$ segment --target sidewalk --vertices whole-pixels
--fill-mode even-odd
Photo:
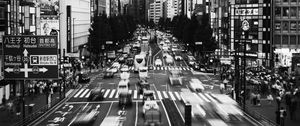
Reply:
[[[38,111],[45,107],[46,110],[47,103],[46,105],[47,100],[46,102],[47,99],[45,94],[37,94],[33,96],[25,96],[25,118]],[[20,104],[21,108],[21,112],[18,116],[16,112],[16,106],[17,106],[14,102],[13,110],[11,111],[10,112],[7,108],[9,107],[4,107],[0,109],[0,125],[3,126],[10,126],[15,124],[18,122],[22,121],[22,103]],[[60,101],[59,96],[59,92],[55,92],[52,97],[51,102],[52,105],[59,102]],[[33,105],[31,113],[29,113],[29,105]],[[67,88],[66,93],[70,90],[68,89]]]
[[[252,114],[261,114],[262,116],[263,117],[268,119],[275,123],[276,123],[276,116],[275,112],[277,109],[277,104],[275,100],[270,104],[269,104],[267,100],[262,99],[261,102],[261,106],[255,106],[250,103],[250,100],[247,100],[246,103],[247,106],[250,111],[252,111],[253,112],[249,113],[252,117]],[[300,124],[300,105],[298,104],[295,114],[296,115],[295,120],[290,120],[290,112],[285,105],[285,103],[281,103],[281,106],[287,109],[287,117],[285,119],[285,126],[299,126]],[[257,116],[259,115],[254,115]]]

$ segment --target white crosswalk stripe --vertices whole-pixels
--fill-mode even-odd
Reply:
[[[158,98],[161,99],[162,99],[162,96],[160,91],[157,91]]]
[[[163,94],[164,98],[168,98],[168,96],[166,92],[167,91],[163,91]]]
[[[157,99],[155,94],[154,92],[154,96],[153,94],[155,101]]]
[[[189,69],[193,71],[193,68],[191,68]]]
[[[185,69],[190,70],[190,68],[188,67]]]
[[[74,97],[75,98],[77,98],[84,90],[85,89],[80,89],[82,90],[78,91]]]
[[[86,89],[79,97],[79,98],[83,98],[89,90],[90,89]]]
[[[110,94],[109,97],[110,98],[112,98],[116,90],[114,89],[113,89]]]
[[[156,70],[156,67],[153,67],[153,70]]]
[[[134,93],[133,98],[136,99],[137,99],[137,90],[134,90]]]
[[[107,91],[106,89],[104,96],[102,97],[106,98],[108,95],[110,91],[110,89],[108,89]]]
[[[204,93],[198,93],[198,96],[202,99],[207,102],[210,102],[210,100],[206,98],[203,94]]]
[[[91,92],[91,90],[90,90],[85,97],[86,98],[88,98],[90,96]]]
[[[205,93],[204,95],[208,98],[211,102],[216,103],[216,100],[210,96],[210,95]]]
[[[143,95],[141,93],[139,99],[143,99]]]
[[[116,94],[115,97],[115,98],[119,98],[118,89],[115,94]]]
[[[132,94],[132,90],[127,91],[130,93],[128,94]]]
[[[193,93],[193,95],[195,95],[197,99],[197,101],[201,101],[199,102],[201,103],[205,102],[203,100],[199,98],[200,97],[196,95],[198,94]]]
[[[178,92],[174,92],[176,97],[177,97],[178,100],[181,100],[181,98]]]
[[[185,70],[187,69],[183,67],[183,70]]]
[[[179,70],[182,70],[182,67],[179,67]]]
[[[172,100],[176,100],[173,94],[171,93],[173,92],[168,91],[170,92],[168,92]]]

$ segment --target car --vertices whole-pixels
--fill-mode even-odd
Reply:
[[[115,68],[120,69],[121,65],[119,62],[114,62],[111,67],[117,67]]]
[[[90,80],[90,78],[86,72],[82,72],[81,70],[81,72],[77,74],[78,78],[78,82],[81,83],[88,83]]]
[[[172,65],[174,62],[173,57],[169,56],[167,56],[166,60],[166,64]]]
[[[121,58],[120,56],[118,60],[119,62],[120,63],[125,63],[125,57],[121,56]]]
[[[88,126],[93,125],[93,124],[95,121],[99,113],[99,111],[95,109],[92,109],[92,106],[86,106],[88,107],[84,107],[82,111],[79,113],[78,114],[78,115],[74,117],[73,122],[70,126]]]
[[[142,103],[145,104],[143,103],[147,100],[155,100],[154,97],[154,91],[149,89],[144,89],[143,94],[143,99]]]
[[[156,101],[154,100],[146,100],[143,106],[143,113],[144,113],[148,110],[152,108],[158,110],[159,110],[159,107]]]
[[[144,90],[149,90],[150,89],[150,85],[146,79],[140,79],[137,84],[138,89],[138,93],[141,94],[143,94]]]
[[[169,54],[167,52],[163,52],[163,58],[166,58]]]
[[[175,55],[175,60],[183,60],[183,58],[179,55]]]
[[[112,70],[108,69],[107,68],[104,72],[103,78],[113,78],[114,76],[115,71],[114,73]]]
[[[197,92],[203,92],[205,88],[204,89],[203,83],[198,79],[194,78],[190,80],[189,83],[189,87],[192,91]]]
[[[113,73],[117,73],[118,72],[118,68],[115,66],[109,68],[107,69],[113,72]]]
[[[126,63],[128,66],[133,66],[134,64],[134,59],[132,57],[128,57],[130,58],[127,58]]]
[[[94,88],[96,89],[92,89],[88,98],[89,101],[100,101],[104,99],[103,95],[104,97],[104,92],[101,92],[102,88]]]
[[[162,66],[162,60],[160,59],[156,59],[154,63],[156,67],[157,66]]]
[[[172,70],[171,72],[170,70],[169,78],[170,84],[173,85],[182,85],[183,84],[182,81],[182,75],[181,71],[177,70]]]

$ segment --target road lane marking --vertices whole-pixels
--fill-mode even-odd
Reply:
[[[110,105],[110,106],[106,115],[105,118],[108,116],[112,107],[113,101]]]
[[[109,97],[110,98],[112,98],[116,90],[114,89],[113,89],[110,94]]]
[[[90,89],[86,89],[79,97],[79,98],[83,98],[85,96],[83,95],[87,95],[86,94],[89,90]]]
[[[134,94],[133,98],[136,99],[137,99],[137,90],[134,90]]]
[[[80,95],[83,90],[84,92],[84,89],[81,89],[79,92],[78,91],[74,97],[75,98],[76,98]]]
[[[158,98],[161,99],[162,99],[162,96],[160,91],[157,91]]]
[[[185,120],[177,105],[175,101],[173,101],[174,104],[181,117],[184,122],[185,122]]]
[[[176,100],[174,96],[170,90],[169,92],[168,92],[172,100]]]
[[[91,90],[90,90],[85,97],[86,98],[88,98],[90,96],[91,92]]]
[[[166,92],[167,91],[163,91],[163,94],[164,98],[169,98]]]
[[[132,95],[132,90],[129,90],[128,93]]]
[[[136,104],[136,110],[135,117],[136,115],[135,122],[135,126],[137,126],[138,116],[138,103],[134,103]]]
[[[203,94],[204,93],[198,93],[198,96],[202,98],[200,99],[204,99],[206,102],[210,102],[210,100],[206,98]]]
[[[196,95],[198,94],[193,93],[192,92],[193,96],[194,94],[197,99],[197,101],[201,101],[199,102],[201,103],[205,102]]]
[[[164,110],[164,111],[166,114],[165,113],[169,126],[171,126],[171,121],[170,123],[169,115],[168,115],[165,107],[162,101],[160,100],[162,106]]]
[[[106,98],[108,95],[110,91],[110,89],[107,89],[103,97]]]
[[[181,100],[181,98],[178,92],[174,92],[176,97],[179,99],[177,100]]]

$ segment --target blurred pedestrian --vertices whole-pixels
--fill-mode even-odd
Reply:
[[[270,105],[274,99],[272,95],[273,94],[269,94],[267,97],[268,103]]]
[[[221,83],[220,86],[220,93],[223,94],[224,92],[225,87],[223,83]]]
[[[282,98],[278,95],[277,94],[276,99],[278,111],[280,109],[281,99]]]
[[[286,111],[282,106],[279,111],[280,113],[280,126],[284,126],[285,123],[284,123],[286,115],[287,115],[286,112]]]

